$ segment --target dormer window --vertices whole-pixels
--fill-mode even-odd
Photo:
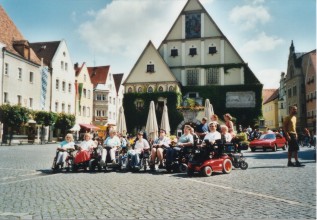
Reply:
[[[189,51],[189,55],[193,57],[193,56],[197,55],[197,48],[190,48]]]
[[[147,64],[147,71],[145,72],[150,73],[154,73],[155,71],[154,64]]]
[[[174,49],[176,48],[172,49],[171,50],[171,56],[174,57],[178,56],[178,49]]]
[[[209,54],[213,55],[217,53],[217,50],[215,46],[210,46],[209,49]]]

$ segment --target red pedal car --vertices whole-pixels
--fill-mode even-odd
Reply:
[[[198,148],[194,150],[189,159],[187,172],[188,176],[190,176],[197,172],[201,173],[204,176],[210,176],[215,172],[220,172],[228,174],[231,172],[232,168],[232,163],[230,158],[228,155],[220,153],[220,148],[223,148],[223,146],[219,141],[216,145],[212,145],[207,141],[205,139],[206,145],[205,147]]]

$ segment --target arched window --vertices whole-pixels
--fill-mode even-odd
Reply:
[[[138,93],[142,93],[142,87],[139,87],[138,89]]]
[[[170,92],[174,91],[174,87],[173,86],[169,86],[169,90]]]
[[[163,87],[161,86],[160,85],[158,91],[161,92],[163,92]]]
[[[150,85],[150,87],[148,87],[148,93],[153,93],[153,89]]]
[[[132,91],[133,91],[131,87],[128,88],[128,93],[132,93]]]

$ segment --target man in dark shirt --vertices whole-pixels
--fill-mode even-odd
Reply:
[[[205,138],[203,137],[208,133],[208,129],[207,118],[205,117],[203,117],[201,121],[201,125],[200,123],[196,128],[196,133],[199,137],[201,140]]]

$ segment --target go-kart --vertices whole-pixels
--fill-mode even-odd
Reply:
[[[187,172],[188,176],[192,176],[195,172],[199,172],[204,176],[211,176],[215,172],[221,172],[227,174],[231,173],[232,167],[232,163],[230,157],[226,154],[222,154],[221,148],[223,148],[223,144],[218,140],[215,144],[211,144],[208,140],[204,140],[204,144],[196,147],[193,152],[190,156],[188,164]]]

